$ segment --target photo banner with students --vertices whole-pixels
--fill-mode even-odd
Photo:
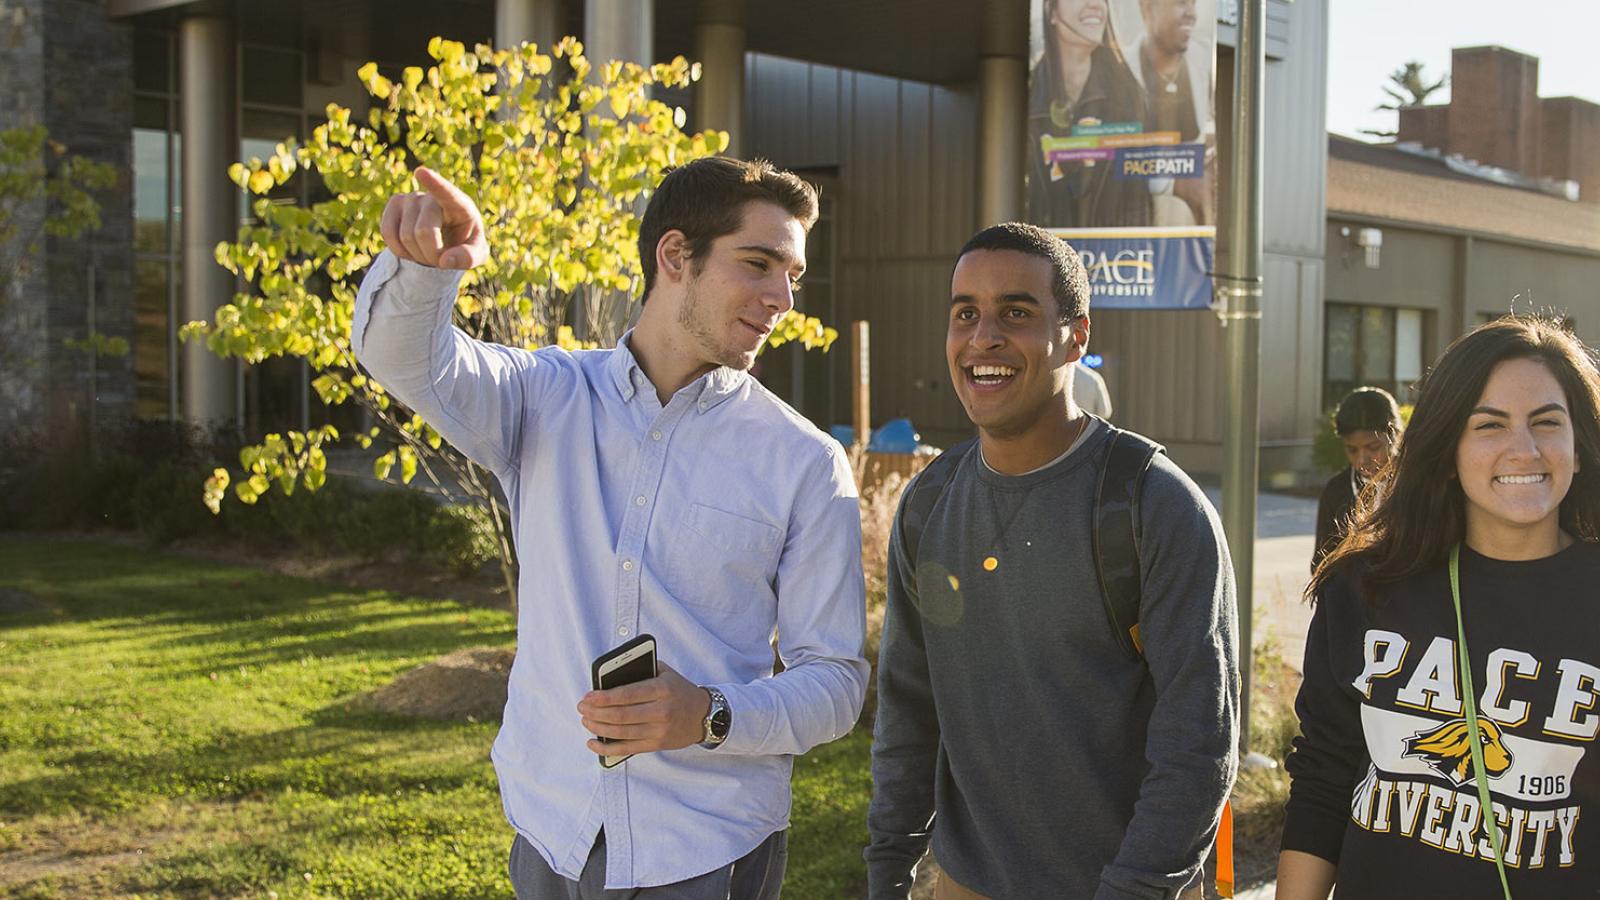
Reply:
[[[1092,309],[1207,309],[1211,307],[1216,210],[1216,130],[1214,96],[1216,0],[1031,0],[1031,59],[1027,113],[1027,220],[1063,237],[1081,254],[1090,275]]]

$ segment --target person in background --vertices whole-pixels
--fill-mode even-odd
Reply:
[[[1073,399],[1080,409],[1085,412],[1103,419],[1110,419],[1113,409],[1105,379],[1096,371],[1080,362],[1075,365],[1073,373],[1072,390]]]
[[[1340,402],[1334,417],[1334,428],[1342,443],[1348,465],[1326,483],[1319,500],[1316,522],[1315,540],[1311,566],[1313,570],[1343,536],[1361,489],[1394,458],[1403,426],[1398,405],[1391,394],[1378,387],[1361,387],[1351,392]]]
[[[1285,765],[1291,779],[1277,881],[1277,900],[1374,900],[1438,898],[1595,898],[1600,892],[1600,752],[1600,488],[1600,373],[1588,349],[1548,319],[1511,318],[1482,326],[1451,344],[1421,384],[1419,398],[1382,492],[1314,573],[1306,593],[1315,600],[1296,708],[1301,732]]]

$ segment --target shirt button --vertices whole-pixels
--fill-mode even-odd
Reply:
[[[622,569],[625,571],[632,571],[634,564],[631,559],[627,559],[622,562]]]
[[[635,497],[635,505],[641,507],[645,505],[647,501],[646,497],[642,495]]]
[[[651,436],[652,440],[658,441],[662,439],[662,432],[659,430],[655,430],[651,432]]]
[[[626,625],[618,627],[617,632],[619,636],[626,636],[630,633],[630,629]]]

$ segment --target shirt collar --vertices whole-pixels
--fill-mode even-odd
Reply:
[[[705,412],[732,396],[741,388],[748,376],[748,372],[721,365],[697,379],[685,388],[690,392],[699,411]],[[619,340],[609,362],[609,368],[615,385],[624,401],[631,401],[639,390],[653,387],[632,353],[630,346],[634,329],[629,329]]]

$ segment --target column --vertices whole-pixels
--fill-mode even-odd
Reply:
[[[979,77],[978,180],[977,227],[981,228],[998,222],[1022,219],[1024,215],[1027,87],[1028,5],[1026,0],[993,0],[985,5],[980,47]]]
[[[727,132],[731,139],[725,154],[742,158],[741,147],[745,68],[744,64],[745,38],[742,3],[737,0],[701,0],[696,26],[694,58],[702,65],[701,79],[694,85],[693,106],[696,130],[715,129]]]
[[[497,48],[509,48],[525,42],[533,42],[544,52],[563,36],[561,32],[564,24],[563,7],[561,0],[495,0],[495,44]]]
[[[614,58],[648,65],[654,62],[654,0],[585,0],[585,20],[584,35],[585,55],[596,68]]]
[[[182,306],[186,320],[212,319],[216,308],[233,300],[235,277],[215,262],[214,246],[237,238],[239,190],[228,178],[227,170],[238,154],[238,133],[235,116],[235,46],[232,21],[215,15],[184,18],[179,29],[182,160]],[[236,416],[237,362],[216,356],[199,340],[182,345],[182,412],[184,420],[202,426],[231,426]]]

